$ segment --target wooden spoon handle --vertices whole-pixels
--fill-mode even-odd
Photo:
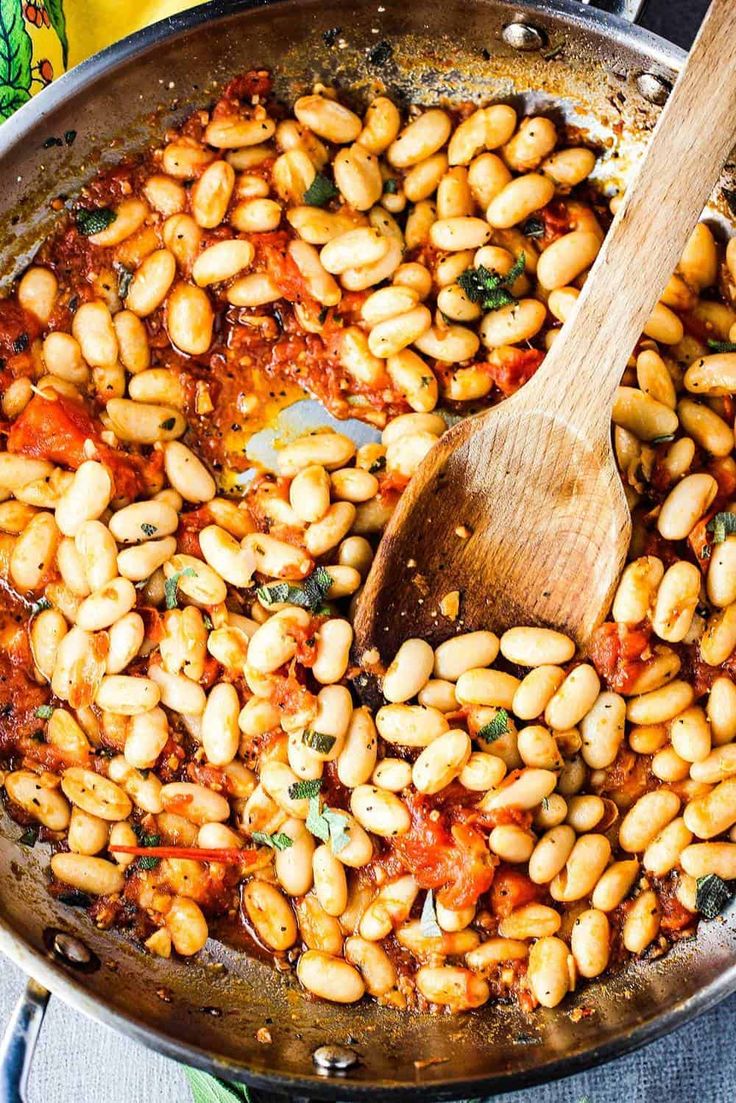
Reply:
[[[566,324],[531,384],[536,393],[565,412],[565,420],[589,429],[598,418],[598,427],[607,426],[612,400],[628,357],[674,269],[733,146],[736,129],[736,5],[733,0],[713,0],[682,73],[662,113],[635,179],[630,183],[625,198],[579,298],[572,321]]]

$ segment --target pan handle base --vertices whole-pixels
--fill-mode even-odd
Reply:
[[[0,1103],[27,1103],[27,1089],[32,1059],[50,994],[47,990],[31,978],[18,1001],[9,1021],[0,1045]]]

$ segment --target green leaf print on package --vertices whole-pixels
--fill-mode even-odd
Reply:
[[[22,0],[0,0],[0,118],[7,118],[31,97],[32,73],[31,69],[32,47],[31,39],[24,21]]]
[[[42,0],[41,9],[45,12],[52,27],[61,42],[63,64],[66,69],[68,61],[68,43],[65,17],[63,7],[63,0]]]

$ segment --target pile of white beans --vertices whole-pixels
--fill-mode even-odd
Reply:
[[[736,535],[726,534],[702,570],[685,544],[719,495],[720,478],[735,477],[732,394],[736,393],[736,352],[711,351],[695,332],[736,340],[736,245],[721,250],[706,224],[698,225],[627,369],[613,411],[616,453],[634,517],[632,552],[611,611],[622,633],[648,621],[655,635],[626,693],[611,690],[565,635],[542,628],[465,632],[433,648],[421,639],[406,640],[384,674],[382,708],[358,707],[347,682],[353,640],[350,613],[397,495],[381,491],[384,477],[406,481],[447,426],[436,403],[483,399],[494,387],[489,369],[532,340],[548,348],[571,310],[604,235],[592,207],[569,194],[596,166],[591,149],[560,147],[554,123],[498,103],[456,118],[449,109],[412,110],[407,121],[387,96],[374,98],[362,119],[321,85],[294,103],[294,117],[278,121],[257,101],[231,117],[201,113],[203,140],[176,134],[154,155],[139,193],[120,200],[111,224],[91,237],[100,259],[67,332],[48,324],[70,292],[53,270],[53,249],[18,282],[17,301],[44,329],[31,348],[32,372],[18,375],[2,394],[3,415],[16,420],[36,394],[97,403],[105,445],[163,456],[163,475],[148,497],[122,499],[93,439],[76,471],[23,453],[0,452],[0,570],[16,593],[48,604],[28,620],[35,679],[49,688],[52,712],[40,726],[66,766],[56,774],[29,757],[0,769],[8,803],[44,827],[55,881],[96,897],[135,901],[147,921],[150,953],[192,955],[206,944],[213,886],[228,865],[168,856],[149,869],[114,846],[136,847],[141,826],[168,847],[251,850],[254,832],[280,836],[291,844],[242,857],[242,909],[259,942],[295,967],[303,988],[328,1000],[351,1003],[368,994],[392,1006],[478,1007],[499,991],[520,993],[528,1005],[556,1006],[581,978],[598,977],[621,948],[633,956],[663,947],[661,888],[695,914],[697,878],[710,874],[736,880],[736,685],[720,669],[702,700],[681,673],[684,645],[718,668],[736,648]],[[185,371],[162,365],[149,325],[159,322],[178,353],[201,358],[211,349],[218,311],[234,327],[284,304],[284,294],[250,237],[289,227],[288,255],[309,294],[291,306],[305,332],[320,334],[325,307],[338,313],[344,292],[361,293],[359,315],[343,327],[338,355],[346,380],[409,411],[389,420],[378,399],[367,416],[382,429],[381,442],[360,447],[332,429],[303,436],[279,450],[279,479],[262,477],[242,499],[227,498],[192,447]],[[413,827],[407,793],[433,798],[451,784],[462,786],[488,832],[488,860],[522,873],[535,898],[499,916],[483,898],[457,911],[445,906],[440,886],[430,927],[417,916],[427,903],[419,872],[389,875],[378,859]],[[342,846],[308,831],[309,799],[293,794],[296,783],[321,780],[326,771],[347,791]],[[505,276],[523,251],[526,268],[511,288],[517,302],[484,313],[457,281],[466,269],[481,265]],[[268,588],[284,579],[296,587],[320,565],[328,572],[325,613],[270,599]],[[571,230],[549,243],[523,234],[521,225],[555,198],[564,197]],[[325,210],[304,202],[305,193],[330,164],[338,195]],[[201,555],[179,549],[182,515],[207,511],[197,530]],[[615,766],[626,751],[646,760],[647,783],[623,782]],[[117,292],[116,263],[133,271],[124,302]],[[652,534],[671,544],[669,559],[645,552]],[[188,772],[171,747],[184,747],[200,774]],[[333,742],[321,752],[303,737],[312,731]],[[148,633],[144,610],[158,610],[159,632]],[[711,297],[720,279],[728,303]],[[233,880],[218,907],[232,904]]]

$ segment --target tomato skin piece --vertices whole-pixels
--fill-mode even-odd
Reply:
[[[537,349],[526,349],[508,348],[504,353],[503,360],[499,363],[490,362],[478,366],[484,368],[505,397],[512,395],[526,383],[535,373],[544,359],[544,352]]]
[[[141,494],[150,480],[155,481],[163,466],[163,454],[156,452],[148,459],[113,448],[102,441],[100,424],[88,412],[84,404],[61,395],[52,399],[36,393],[10,428],[7,441],[7,451],[43,459],[76,470],[88,457],[84,450],[85,441],[90,440],[95,444],[96,457],[110,469],[114,480],[116,497],[134,498]]]
[[[557,198],[551,201],[548,205],[537,212],[536,217],[540,219],[544,225],[544,233],[543,240],[545,247],[551,244],[571,231],[572,227],[569,214],[564,200]]]
[[[419,794],[407,793],[404,799],[409,808],[412,820],[409,832],[390,841],[389,848],[405,869],[412,873],[421,888],[437,889],[440,902],[449,908],[457,909],[472,906],[493,882],[497,858],[489,851],[486,839],[471,822],[451,822],[449,812],[440,812],[438,817],[431,818],[437,810],[431,801]],[[472,810],[458,809],[460,813],[469,811],[472,819]]]

